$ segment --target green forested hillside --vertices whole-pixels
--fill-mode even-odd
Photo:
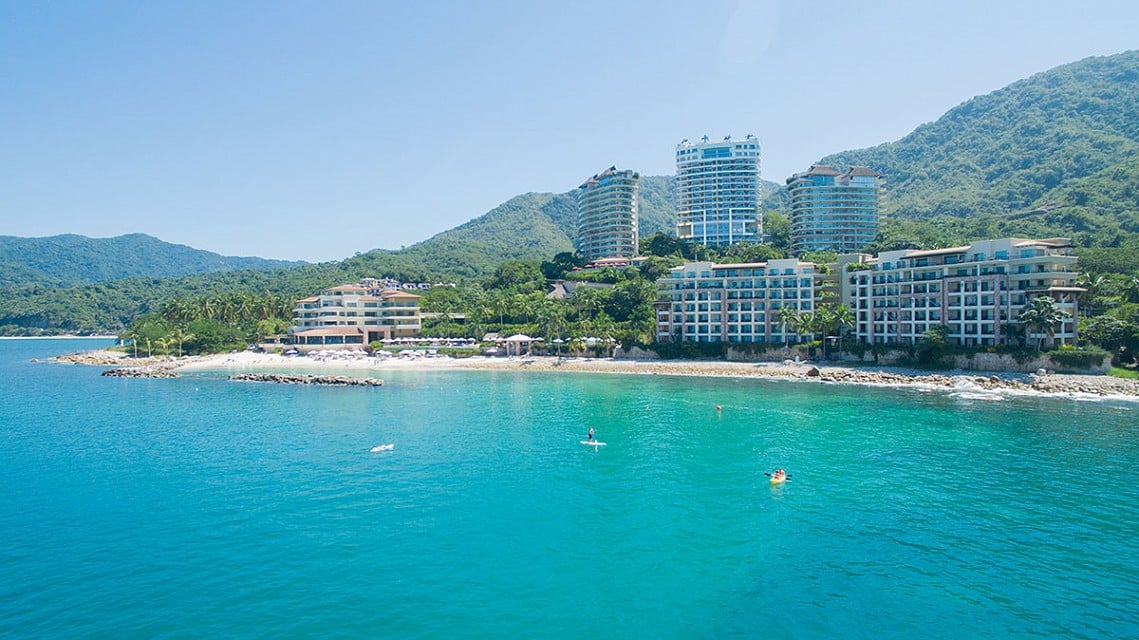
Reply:
[[[887,176],[886,224],[875,249],[948,246],[976,239],[1021,235],[1033,237],[1070,236],[1076,240],[1084,271],[1139,275],[1139,55],[1137,51],[1102,58],[1091,58],[1042,73],[984,96],[975,97],[896,142],[832,155],[821,161],[838,166],[857,164],[870,166]],[[145,271],[115,272],[98,253],[53,272],[61,248],[47,245],[36,258],[7,259],[0,237],[0,332],[117,330],[138,315],[172,298],[244,292],[300,297],[326,286],[369,276],[388,276],[417,281],[482,279],[506,260],[542,260],[571,249],[576,219],[573,194],[522,194],[460,226],[398,251],[376,250],[338,262],[265,272],[235,271],[155,280],[155,267],[189,261],[148,256],[138,252],[110,252]],[[641,237],[661,231],[672,234],[675,222],[675,177],[641,176]],[[788,212],[786,189],[765,182],[764,211]],[[95,280],[141,274],[149,277],[81,285],[80,272]],[[225,268],[242,268],[237,264],[219,256]]]
[[[640,198],[638,215],[639,219],[639,232],[641,237],[647,237],[655,233],[660,232],[675,234],[676,222],[676,185],[675,176],[642,176],[639,185],[639,194]]]
[[[883,173],[888,181],[884,210],[891,222],[886,243],[896,247],[913,240],[923,245],[1011,235],[1071,236],[1083,247],[1121,247],[1132,242],[1139,229],[1139,122],[1135,115],[1139,99],[1139,50],[1113,56],[1090,58],[1044,72],[989,94],[973,98],[896,142],[832,155],[821,162],[836,165],[865,164]]]
[[[415,281],[480,277],[488,275],[502,262],[509,259],[539,259],[573,249],[572,242],[564,229],[575,216],[573,198],[566,194],[527,193],[513,198],[481,216],[429,239],[401,250],[376,250],[343,261],[347,268],[377,275],[390,275],[405,280]]]
[[[74,284],[88,282],[102,282],[137,276],[160,278],[220,271],[277,269],[298,266],[305,263],[242,257],[231,257],[166,242],[144,234],[130,234],[111,238],[92,238],[76,235],[27,238],[0,235],[0,284],[9,285],[36,284]]]
[[[505,260],[543,260],[561,252],[572,251],[577,222],[574,192],[561,194],[530,193],[517,196],[477,218],[422,242],[400,250],[376,250],[344,260],[345,266],[353,272],[391,275],[404,280],[423,281],[445,279],[481,278],[489,275]],[[642,176],[640,184],[640,232],[643,237],[661,231],[675,233],[675,178],[671,176]]]

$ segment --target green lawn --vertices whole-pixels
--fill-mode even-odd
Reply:
[[[1116,367],[1112,367],[1109,373],[1109,375],[1122,378],[1139,379],[1139,371]]]

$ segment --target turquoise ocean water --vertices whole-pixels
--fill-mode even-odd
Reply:
[[[162,381],[101,378],[100,369],[30,362],[58,353],[101,346],[95,341],[0,341],[0,569],[0,636],[17,638],[138,637],[520,638],[1133,638],[1139,636],[1139,402],[1009,398],[993,401],[957,394],[774,381],[498,372],[386,372],[380,389],[305,388],[228,382],[218,373]],[[787,467],[792,481],[773,488],[762,473]],[[579,444],[590,425],[608,445],[598,450]],[[370,448],[388,442],[395,450],[371,454]]]

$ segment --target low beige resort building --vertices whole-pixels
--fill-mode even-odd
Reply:
[[[421,326],[419,303],[420,296],[401,290],[371,288],[363,284],[346,284],[326,290],[319,295],[299,300],[294,310],[293,324],[289,329],[289,336],[294,347],[303,352],[325,349],[362,349],[370,343],[387,339],[418,337]]]

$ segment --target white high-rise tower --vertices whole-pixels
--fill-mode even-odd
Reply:
[[[639,174],[630,170],[618,171],[615,166],[593,176],[577,189],[578,229],[575,248],[589,261],[608,258],[634,258],[638,253],[638,188]]]
[[[706,135],[698,144],[683,140],[676,149],[678,215],[677,234],[680,239],[712,246],[722,246],[742,241],[757,242],[762,239],[762,225],[759,206],[761,190],[760,167],[760,145],[754,135],[747,135],[743,140],[734,140],[728,135],[722,141],[710,142]]]

